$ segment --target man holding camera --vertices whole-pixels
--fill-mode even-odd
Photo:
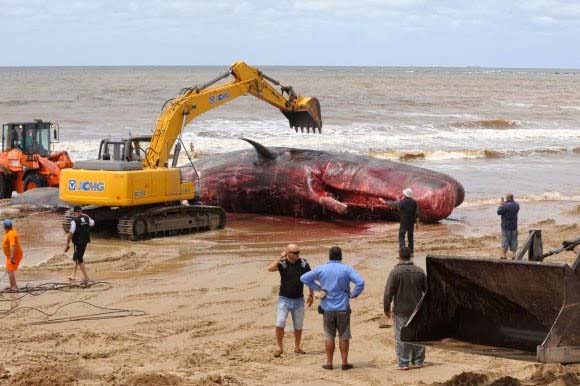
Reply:
[[[289,313],[291,313],[294,332],[295,347],[294,352],[300,354],[306,353],[301,348],[301,341],[304,317],[304,309],[305,304],[303,292],[303,283],[299,280],[303,274],[310,271],[311,269],[306,259],[301,259],[299,246],[295,244],[289,244],[282,252],[280,256],[275,259],[269,264],[267,268],[269,272],[279,272],[281,279],[277,312],[277,318],[275,330],[277,344],[278,348],[274,353],[274,357],[280,357],[283,352],[283,341],[285,324]],[[310,290],[306,303],[310,308],[313,303],[313,290]]]
[[[518,245],[518,215],[520,208],[519,204],[515,201],[512,193],[506,193],[505,198],[501,197],[499,206],[496,213],[501,217],[502,243],[502,259],[506,259],[508,248],[511,252],[513,260],[515,257]]]

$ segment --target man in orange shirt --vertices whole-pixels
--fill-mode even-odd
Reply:
[[[12,220],[6,218],[3,222],[4,229],[3,246],[3,250],[6,257],[6,271],[9,277],[10,285],[9,289],[14,290],[19,289],[16,283],[15,272],[18,268],[23,256],[18,234],[13,226]]]

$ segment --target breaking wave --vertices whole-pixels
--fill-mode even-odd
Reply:
[[[491,119],[489,120],[460,121],[449,123],[449,126],[460,128],[476,128],[499,129],[509,129],[518,128],[522,126],[520,121],[515,120],[499,119]]]
[[[521,150],[509,150],[503,151],[484,149],[451,150],[445,151],[441,150],[425,151],[420,150],[416,151],[408,150],[388,150],[372,149],[368,151],[367,155],[374,157],[392,160],[406,161],[423,160],[441,160],[476,159],[493,159],[515,157],[542,156],[545,155],[570,154],[580,154],[580,147],[572,148],[557,147],[555,148]]]
[[[560,201],[569,202],[580,201],[580,195],[572,195],[570,196],[564,195],[559,192],[546,192],[541,194],[531,194],[515,197],[516,201],[521,202],[532,202],[555,201]],[[471,200],[464,201],[461,205],[462,208],[465,208],[483,206],[498,205],[499,201],[499,198],[494,198],[490,199],[484,199],[469,201]]]
[[[25,105],[30,104],[35,104],[40,102],[40,101],[32,99],[24,99],[20,100],[8,100],[0,101],[0,106],[5,106],[9,107]]]

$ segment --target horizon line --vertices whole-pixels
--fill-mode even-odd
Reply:
[[[434,65],[430,66],[404,65],[291,65],[269,64],[262,64],[256,65],[252,64],[253,67],[278,67],[282,68],[286,67],[297,68],[394,68],[404,68],[431,69],[435,68],[440,69],[495,69],[526,70],[571,70],[580,71],[580,67],[530,67],[508,66],[483,66],[475,65],[453,66],[446,66]],[[204,64],[186,65],[180,64],[176,65],[162,64],[144,64],[142,65],[0,65],[0,69],[15,68],[132,68],[137,67],[148,68],[157,67],[161,68],[166,67],[181,67],[185,68],[206,67],[229,67],[232,65],[210,64]]]

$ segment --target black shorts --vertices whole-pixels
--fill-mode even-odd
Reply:
[[[87,244],[74,244],[74,248],[73,259],[76,263],[84,263],[83,257],[87,246]]]

